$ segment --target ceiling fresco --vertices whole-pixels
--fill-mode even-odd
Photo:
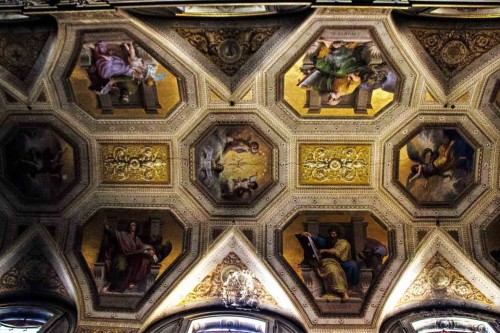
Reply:
[[[167,7],[85,11],[53,11],[44,19],[32,18],[9,25],[0,19],[0,295],[53,294],[76,308],[76,333],[114,333],[199,332],[217,322],[204,316],[212,310],[237,317],[239,328],[252,323],[260,333],[290,321],[284,332],[325,332],[376,333],[389,319],[428,307],[451,307],[500,317],[500,202],[499,22],[451,10],[414,12],[377,8],[275,8],[271,6],[197,8]],[[242,319],[255,314],[255,322]],[[46,22],[37,28],[29,22]],[[39,11],[53,7],[40,4]]]
[[[142,114],[151,114],[165,117],[172,108],[176,106],[180,99],[177,78],[143,48],[135,42],[125,36],[120,39],[120,34],[110,33],[108,38],[101,34],[98,41],[83,43],[81,53],[69,78],[76,103],[94,117],[109,115],[120,117],[140,116]]]
[[[85,143],[73,132],[59,122],[54,122],[52,117],[39,116],[32,121],[14,116],[3,123],[1,136],[5,139],[0,150],[2,159],[2,180],[6,190],[10,190],[13,196],[12,204],[17,204],[20,209],[29,210],[59,210],[88,185],[88,166],[82,167],[79,164],[82,158],[87,158]]]
[[[195,165],[193,172],[197,175],[195,182],[204,190],[213,201],[224,204],[251,204],[275,181],[273,173],[273,148],[262,135],[249,125],[239,126],[217,126],[204,134],[201,140],[194,145]]]
[[[9,135],[11,139],[5,144],[3,152],[5,163],[4,168],[6,172],[5,177],[24,198],[50,202],[57,201],[67,188],[71,186],[77,177],[78,171],[75,164],[76,159],[73,147],[62,137],[46,125],[42,126],[25,125],[17,129]]]
[[[365,296],[373,286],[384,269],[386,260],[390,260],[388,232],[373,217],[368,214],[321,212],[300,212],[283,231],[283,256],[298,277],[307,285],[307,289],[311,294],[320,313],[330,314],[335,313],[347,314],[352,313],[357,314],[361,312],[364,305]],[[342,257],[342,264],[335,260],[336,256]],[[346,296],[347,290],[352,291]]]
[[[312,116],[323,116],[327,117],[344,116],[368,116],[372,117],[394,100],[394,94],[398,87],[398,79],[397,75],[385,58],[382,51],[374,40],[369,30],[352,30],[349,35],[343,30],[324,29],[314,42],[292,67],[284,74],[284,99],[301,117]]]
[[[180,255],[185,249],[184,241],[185,233],[183,228],[173,216],[167,212],[134,210],[117,210],[106,209],[97,212],[83,228],[80,251],[93,277],[99,298],[98,302],[99,306],[113,306],[125,308],[134,308],[144,295]],[[124,295],[130,296],[125,299]]]
[[[399,182],[419,204],[440,204],[452,202],[462,194],[474,181],[474,149],[456,129],[424,128],[409,140],[410,141],[399,150],[399,157],[398,178]]]

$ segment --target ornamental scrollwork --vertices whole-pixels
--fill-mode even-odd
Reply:
[[[268,41],[280,27],[260,27],[258,28],[233,28],[209,29],[187,28],[177,28],[176,30],[179,35],[186,40],[220,68],[222,72],[229,76],[234,76],[238,71],[257,50],[267,41]]]
[[[272,305],[277,306],[277,302],[265,289],[263,285],[253,274],[235,253],[231,251],[215,269],[211,272],[181,301],[180,305],[203,300],[216,299],[221,299],[227,307],[240,308],[257,308],[259,304],[266,303]]]
[[[39,249],[33,248],[0,278],[0,292],[4,292],[20,290],[27,290],[31,291],[57,293],[69,298],[69,294],[59,276],[50,263],[44,254],[40,253]]]
[[[475,287],[462,275],[441,255],[437,253],[426,265],[421,272],[400,299],[399,304],[423,300],[442,298],[447,298],[473,301],[488,304],[493,304],[490,300]]]
[[[118,146],[112,145],[102,145],[103,171],[103,178],[104,182],[117,183],[169,183],[170,179],[169,171],[168,150],[168,146],[154,145],[149,146],[135,145],[122,145]]]
[[[436,29],[412,28],[411,31],[427,52],[436,63],[443,71],[446,76],[452,77],[462,70],[482,55],[487,52],[500,43],[500,34],[498,30],[487,30],[483,29],[479,30],[456,30]]]
[[[369,174],[371,146],[349,146],[329,145],[325,144],[321,145],[316,145],[302,144],[299,151],[300,157],[300,183],[304,185],[316,185],[323,184],[327,185],[340,184],[369,184]]]

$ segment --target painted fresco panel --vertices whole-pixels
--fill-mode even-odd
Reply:
[[[109,39],[98,40],[90,42],[84,42],[75,66],[69,78],[76,103],[94,117],[134,118],[147,116],[165,116],[180,100],[179,88],[177,79],[173,73],[166,68],[137,42],[124,38],[123,34],[114,35],[110,33]]]
[[[420,131],[405,145],[399,149],[399,156],[398,179],[406,191],[420,204],[448,204],[457,200],[474,181],[474,149],[456,129],[449,129],[427,128]]]
[[[94,279],[99,295],[99,305],[112,305],[117,298],[123,300],[124,304],[114,306],[133,308],[140,299],[169,268],[180,255],[184,248],[184,230],[174,216],[168,212],[143,210],[123,209],[104,209],[95,214],[84,226],[82,232],[82,241],[80,251]],[[132,296],[127,298],[123,296]]]
[[[274,182],[273,175],[273,148],[264,138],[261,134],[250,125],[228,125],[214,127],[194,145],[195,165],[194,169],[196,182],[214,202],[222,204],[251,204]]]
[[[69,187],[73,184],[77,177],[77,166],[75,152],[69,142],[50,127],[42,125],[27,125],[16,128],[3,148],[4,172],[3,176],[26,200],[42,202],[56,202]]]
[[[389,239],[387,230],[378,223],[370,214],[364,213],[302,212],[295,217],[283,232],[283,257],[303,283],[304,288],[311,294],[320,312],[325,313],[333,313],[356,314],[361,312],[364,301],[372,285],[376,283],[379,276],[384,269],[390,256],[389,249]],[[330,237],[333,229],[339,238]]]
[[[369,31],[353,29],[347,31],[331,29],[326,29],[319,36],[284,75],[284,99],[301,117],[370,117],[375,115],[394,100],[398,82],[397,74],[388,62],[381,49],[373,39]]]

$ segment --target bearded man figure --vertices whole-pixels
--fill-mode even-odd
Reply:
[[[328,237],[314,236],[308,232],[301,232],[302,236],[311,238],[318,249],[321,257],[319,263],[318,272],[322,279],[326,289],[326,294],[339,295],[343,303],[350,299],[349,292],[349,285],[354,287],[358,285],[360,280],[359,268],[356,262],[351,259],[351,246],[347,240],[340,238],[341,234],[341,230],[338,226],[333,226],[328,229]]]

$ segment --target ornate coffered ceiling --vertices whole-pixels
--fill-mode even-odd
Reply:
[[[40,33],[25,22],[1,23],[0,39],[0,105],[0,292],[22,292],[37,280],[36,293],[53,292],[76,303],[79,332],[139,332],[162,319],[184,312],[227,306],[236,311],[248,308],[279,313],[302,325],[309,332],[344,331],[375,332],[386,319],[401,312],[431,304],[440,295],[446,299],[441,303],[500,314],[499,231],[500,150],[499,83],[500,64],[499,23],[485,18],[437,19],[431,16],[454,16],[457,12],[426,10],[425,17],[378,8],[316,8],[275,16],[201,18],[174,16],[171,10],[103,10],[116,4],[94,2],[82,5],[103,7],[97,11],[54,11]],[[352,256],[361,269],[359,284],[348,277],[349,301],[327,291],[316,262],[303,251],[300,233],[324,234],[334,225],[350,244]],[[120,269],[119,253],[111,243],[133,229],[133,242],[150,245],[126,269]],[[374,262],[360,256],[378,247],[379,259]],[[245,288],[231,289],[235,281],[244,281]],[[31,273],[44,270],[50,281]],[[33,8],[47,9],[47,4],[34,4]]]

